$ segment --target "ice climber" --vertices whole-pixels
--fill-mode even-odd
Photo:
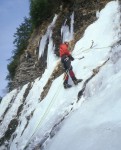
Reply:
[[[64,86],[64,88],[70,88],[71,86],[72,85],[68,84],[68,79],[70,74],[70,76],[75,85],[77,85],[80,81],[81,83],[82,79],[78,79],[76,78],[72,68],[71,61],[75,60],[74,59],[69,51],[68,47],[69,49],[69,42],[65,42],[61,44],[59,48],[60,58],[61,56],[61,61],[65,70],[65,75],[63,84]]]

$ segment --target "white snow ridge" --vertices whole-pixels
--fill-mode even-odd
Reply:
[[[29,83],[20,90],[21,91],[15,90],[6,95],[3,99],[0,105],[0,143],[5,135],[11,131],[7,131],[11,121],[16,125],[16,129],[9,141],[0,146],[0,150],[48,150],[121,150],[121,40],[120,42],[121,34],[120,27],[121,21],[120,10],[118,1],[111,1],[106,5],[104,9],[98,12],[98,19],[86,29],[83,37],[76,44],[72,54],[76,58],[84,57],[84,59],[75,59],[72,63],[73,68],[77,78],[82,78],[84,81],[69,89],[63,89],[63,74],[54,80],[46,97],[40,102],[39,98],[43,90],[58,61],[58,60],[51,50],[48,50],[48,66],[41,79],[37,78],[30,87]],[[52,31],[48,28],[47,38],[49,38],[49,42],[48,49],[54,49],[52,37]],[[72,17],[71,35],[73,35],[73,12]],[[29,92],[25,100],[25,93],[29,88]],[[40,52],[40,58],[44,50],[44,47]],[[52,26],[54,25],[57,16],[55,16]],[[18,108],[22,109],[21,113],[17,112]],[[94,43],[91,49],[90,47],[93,39]],[[50,60],[52,56],[54,63]],[[73,84],[70,78],[70,84]],[[7,111],[5,113],[6,107],[8,107]],[[46,43],[46,39],[45,37],[44,43]],[[80,97],[78,100],[78,92]],[[11,103],[11,105],[7,106]]]

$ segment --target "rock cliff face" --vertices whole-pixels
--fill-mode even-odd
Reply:
[[[60,6],[56,11],[58,17],[56,21],[56,23],[52,31],[54,31],[53,32],[52,36],[55,47],[55,53],[58,57],[59,56],[58,49],[59,45],[62,41],[61,32],[61,28],[65,21],[66,19],[66,23],[70,26],[70,17],[73,12],[74,12],[74,38],[72,42],[71,43],[71,49],[75,48],[74,47],[74,45],[79,39],[79,38],[83,36],[84,31],[88,25],[95,21],[96,19],[96,12],[105,6],[107,2],[111,1],[109,0],[78,0],[72,1],[74,0],[69,0],[67,1],[62,1],[61,5]],[[17,69],[16,74],[12,82],[11,89],[11,90],[17,87],[22,86],[27,83],[32,81],[38,77],[41,77],[43,73],[47,66],[47,52],[48,40],[45,47],[44,53],[42,57],[38,59],[38,54],[40,41],[42,37],[46,32],[48,26],[52,21],[54,14],[47,19],[45,17],[45,21],[36,29],[34,31],[31,36],[29,40],[29,44],[27,48],[27,49],[31,54],[32,58],[28,59],[28,61],[25,57],[25,53],[21,56],[20,63]],[[60,67],[59,73],[57,73],[57,76],[62,73],[62,68]]]

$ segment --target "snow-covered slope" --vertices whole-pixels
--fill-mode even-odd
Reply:
[[[75,61],[72,62],[73,68],[77,78],[82,78],[83,82],[78,85],[66,90],[63,87],[63,75],[54,80],[50,89],[46,97],[40,102],[40,96],[43,90],[43,89],[54,69],[58,61],[55,57],[54,63],[49,62],[48,68],[45,71],[41,79],[36,79],[31,85],[29,84],[25,85],[21,90],[15,90],[8,94],[2,101],[0,105],[1,124],[0,125],[0,139],[1,150],[8,149],[12,150],[35,149],[56,150],[81,150],[121,150],[120,138],[121,126],[121,115],[120,117],[121,109],[121,84],[121,44],[120,39],[121,35],[120,28],[120,9],[118,1],[112,1],[106,5],[106,7],[99,13],[98,11],[98,19],[86,29],[83,38],[79,40],[76,44],[72,55],[75,57]],[[16,119],[16,127],[11,137],[7,137],[8,129],[11,122]],[[77,94],[84,88],[83,95],[80,95],[80,99],[77,99]],[[96,68],[99,72],[94,73],[92,70]],[[93,47],[89,49],[92,43],[92,39],[94,42]],[[82,57],[83,55],[85,59],[76,59]],[[70,78],[70,84],[73,84]],[[11,106],[7,107],[11,102]],[[5,136],[8,141],[5,141]]]

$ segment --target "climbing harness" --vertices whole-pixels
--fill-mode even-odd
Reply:
[[[24,149],[26,149],[29,145],[30,142],[32,138],[38,130],[39,128],[40,130],[40,127],[42,124],[44,120],[47,116],[49,112],[56,100],[56,98],[61,90],[62,86],[61,82],[62,84],[62,81],[61,81],[58,88],[51,101],[46,110],[41,118],[41,119],[38,124],[36,128],[35,129],[35,130],[29,139]],[[90,47],[91,48],[88,48],[80,52],[81,53],[89,50],[93,48],[95,49],[102,49],[106,48],[111,47],[111,46],[96,48],[94,48],[93,44],[95,43],[93,41]],[[108,60],[104,62],[100,67],[104,65]],[[84,56],[80,58],[74,58],[76,59],[80,59],[84,58]],[[78,100],[77,103],[79,100],[78,98]],[[66,74],[67,76],[67,73]]]

